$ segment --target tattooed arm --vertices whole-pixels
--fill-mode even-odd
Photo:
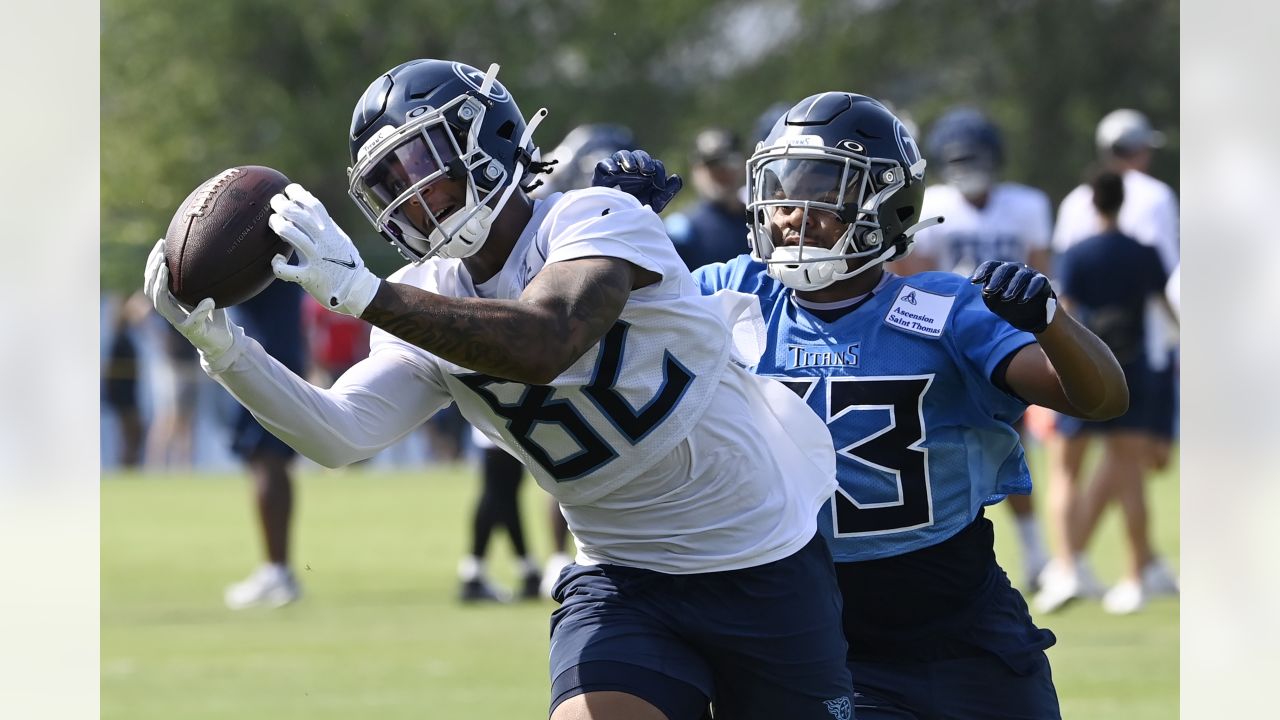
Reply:
[[[547,384],[567,369],[606,333],[618,318],[631,291],[657,281],[659,275],[617,258],[589,257],[545,265],[517,300],[448,297],[400,283],[384,282],[361,317],[368,322],[439,357],[478,372],[522,383]]]

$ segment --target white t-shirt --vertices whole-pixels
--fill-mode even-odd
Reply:
[[[755,297],[730,291],[703,297],[665,234],[660,218],[630,196],[612,189],[594,188],[553,195],[535,203],[534,214],[501,271],[477,289],[460,260],[436,259],[403,268],[388,279],[452,296],[515,299],[545,264],[596,256],[620,257],[661,276],[661,281],[632,292],[617,323],[599,343],[547,386],[530,386],[474,373],[375,328],[369,357],[344,374],[329,391],[313,387],[266,355],[255,341],[244,339],[206,371],[248,407],[265,427],[305,455],[327,465],[342,465],[370,456],[404,436],[452,399],[475,428],[520,459],[559,504],[579,545],[579,562],[620,564],[677,574],[737,569],[771,562],[793,554],[814,537],[819,506],[834,492],[835,454],[827,427],[797,396],[775,381],[756,377],[742,367],[755,363],[764,347],[763,323]]]
[[[921,218],[942,216],[945,222],[921,230],[915,236],[913,253],[933,258],[939,270],[968,274],[984,261],[993,260],[1027,262],[1031,251],[1049,248],[1051,227],[1051,204],[1045,192],[1022,184],[1003,182],[992,187],[986,204],[980,208],[972,205],[956,187],[943,183],[926,187],[922,204]]]

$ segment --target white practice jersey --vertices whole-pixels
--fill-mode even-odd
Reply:
[[[913,252],[934,259],[938,270],[968,275],[980,264],[988,260],[1027,262],[1031,252],[1049,248],[1052,219],[1050,200],[1043,191],[1021,184],[1002,181],[991,189],[987,203],[981,208],[974,206],[954,187],[948,184],[935,184],[925,188],[921,218],[943,217],[945,222],[921,230],[915,236]]]
[[[501,272],[477,288],[460,260],[437,258],[401,269],[388,279],[450,296],[516,299],[545,264],[596,256],[619,257],[662,276],[660,281],[631,293],[619,319],[603,339],[549,385],[527,385],[472,372],[375,328],[369,357],[345,373],[329,391],[309,385],[246,340],[206,369],[256,415],[263,425],[305,455],[330,466],[366,458],[401,438],[452,399],[472,425],[524,463],[540,485],[558,501],[579,545],[579,562],[620,564],[671,573],[722,571],[769,563],[796,552],[815,536],[817,510],[834,491],[835,455],[826,425],[793,393],[778,383],[747,372],[764,347],[763,324],[755,297],[730,291],[703,297],[665,234],[660,218],[630,196],[612,189],[594,188],[553,195],[535,202],[534,214]]]
[[[1179,260],[1179,213],[1176,195],[1168,185],[1159,180],[1137,170],[1129,170],[1123,175],[1125,197],[1117,221],[1119,230],[1142,243],[1156,248],[1167,272],[1172,272]],[[1092,203],[1093,193],[1089,185],[1080,185],[1065,197],[1060,205],[1053,237],[1053,249],[1060,254],[1078,242],[1102,232],[1101,221]]]

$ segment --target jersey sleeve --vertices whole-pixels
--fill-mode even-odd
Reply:
[[[1008,403],[1016,403],[1018,408],[1025,409],[1025,404],[997,388],[992,382],[993,374],[1004,359],[1021,348],[1035,342],[1035,337],[1029,333],[1018,330],[988,309],[982,299],[978,287],[964,282],[956,296],[956,308],[953,314],[951,335],[955,352],[963,359],[963,365],[971,376],[971,386],[980,389],[979,394],[987,400],[988,405],[996,409],[1011,411],[1016,409]]]
[[[264,428],[305,456],[327,467],[337,467],[368,458],[405,436],[449,401],[449,393],[430,366],[393,343],[377,342],[369,357],[353,366],[327,390],[312,385],[266,353],[257,341],[242,335],[216,365],[202,363],[206,372],[252,413]]]
[[[673,269],[672,260],[679,264],[675,267],[684,268],[658,215],[631,196],[617,190],[605,188],[590,188],[565,193],[547,219],[550,241],[546,264],[590,257],[616,257],[665,277]]]
[[[728,263],[711,263],[693,271],[693,277],[703,295],[710,295],[729,286],[730,269]]]

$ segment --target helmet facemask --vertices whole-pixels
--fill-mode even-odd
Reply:
[[[759,149],[748,162],[748,214],[751,220],[750,246],[752,258],[766,265],[768,274],[791,288],[804,291],[817,290],[852,277],[894,256],[896,238],[885,238],[879,218],[879,207],[887,198],[908,184],[908,171],[894,161],[872,158],[853,150],[806,143],[810,136],[789,136],[784,143]],[[811,244],[810,229],[817,224],[816,213],[829,213],[847,227],[829,248]],[[773,217],[778,208],[802,210],[799,245],[782,244],[781,230],[774,225]],[[850,261],[871,258],[852,269]]]

